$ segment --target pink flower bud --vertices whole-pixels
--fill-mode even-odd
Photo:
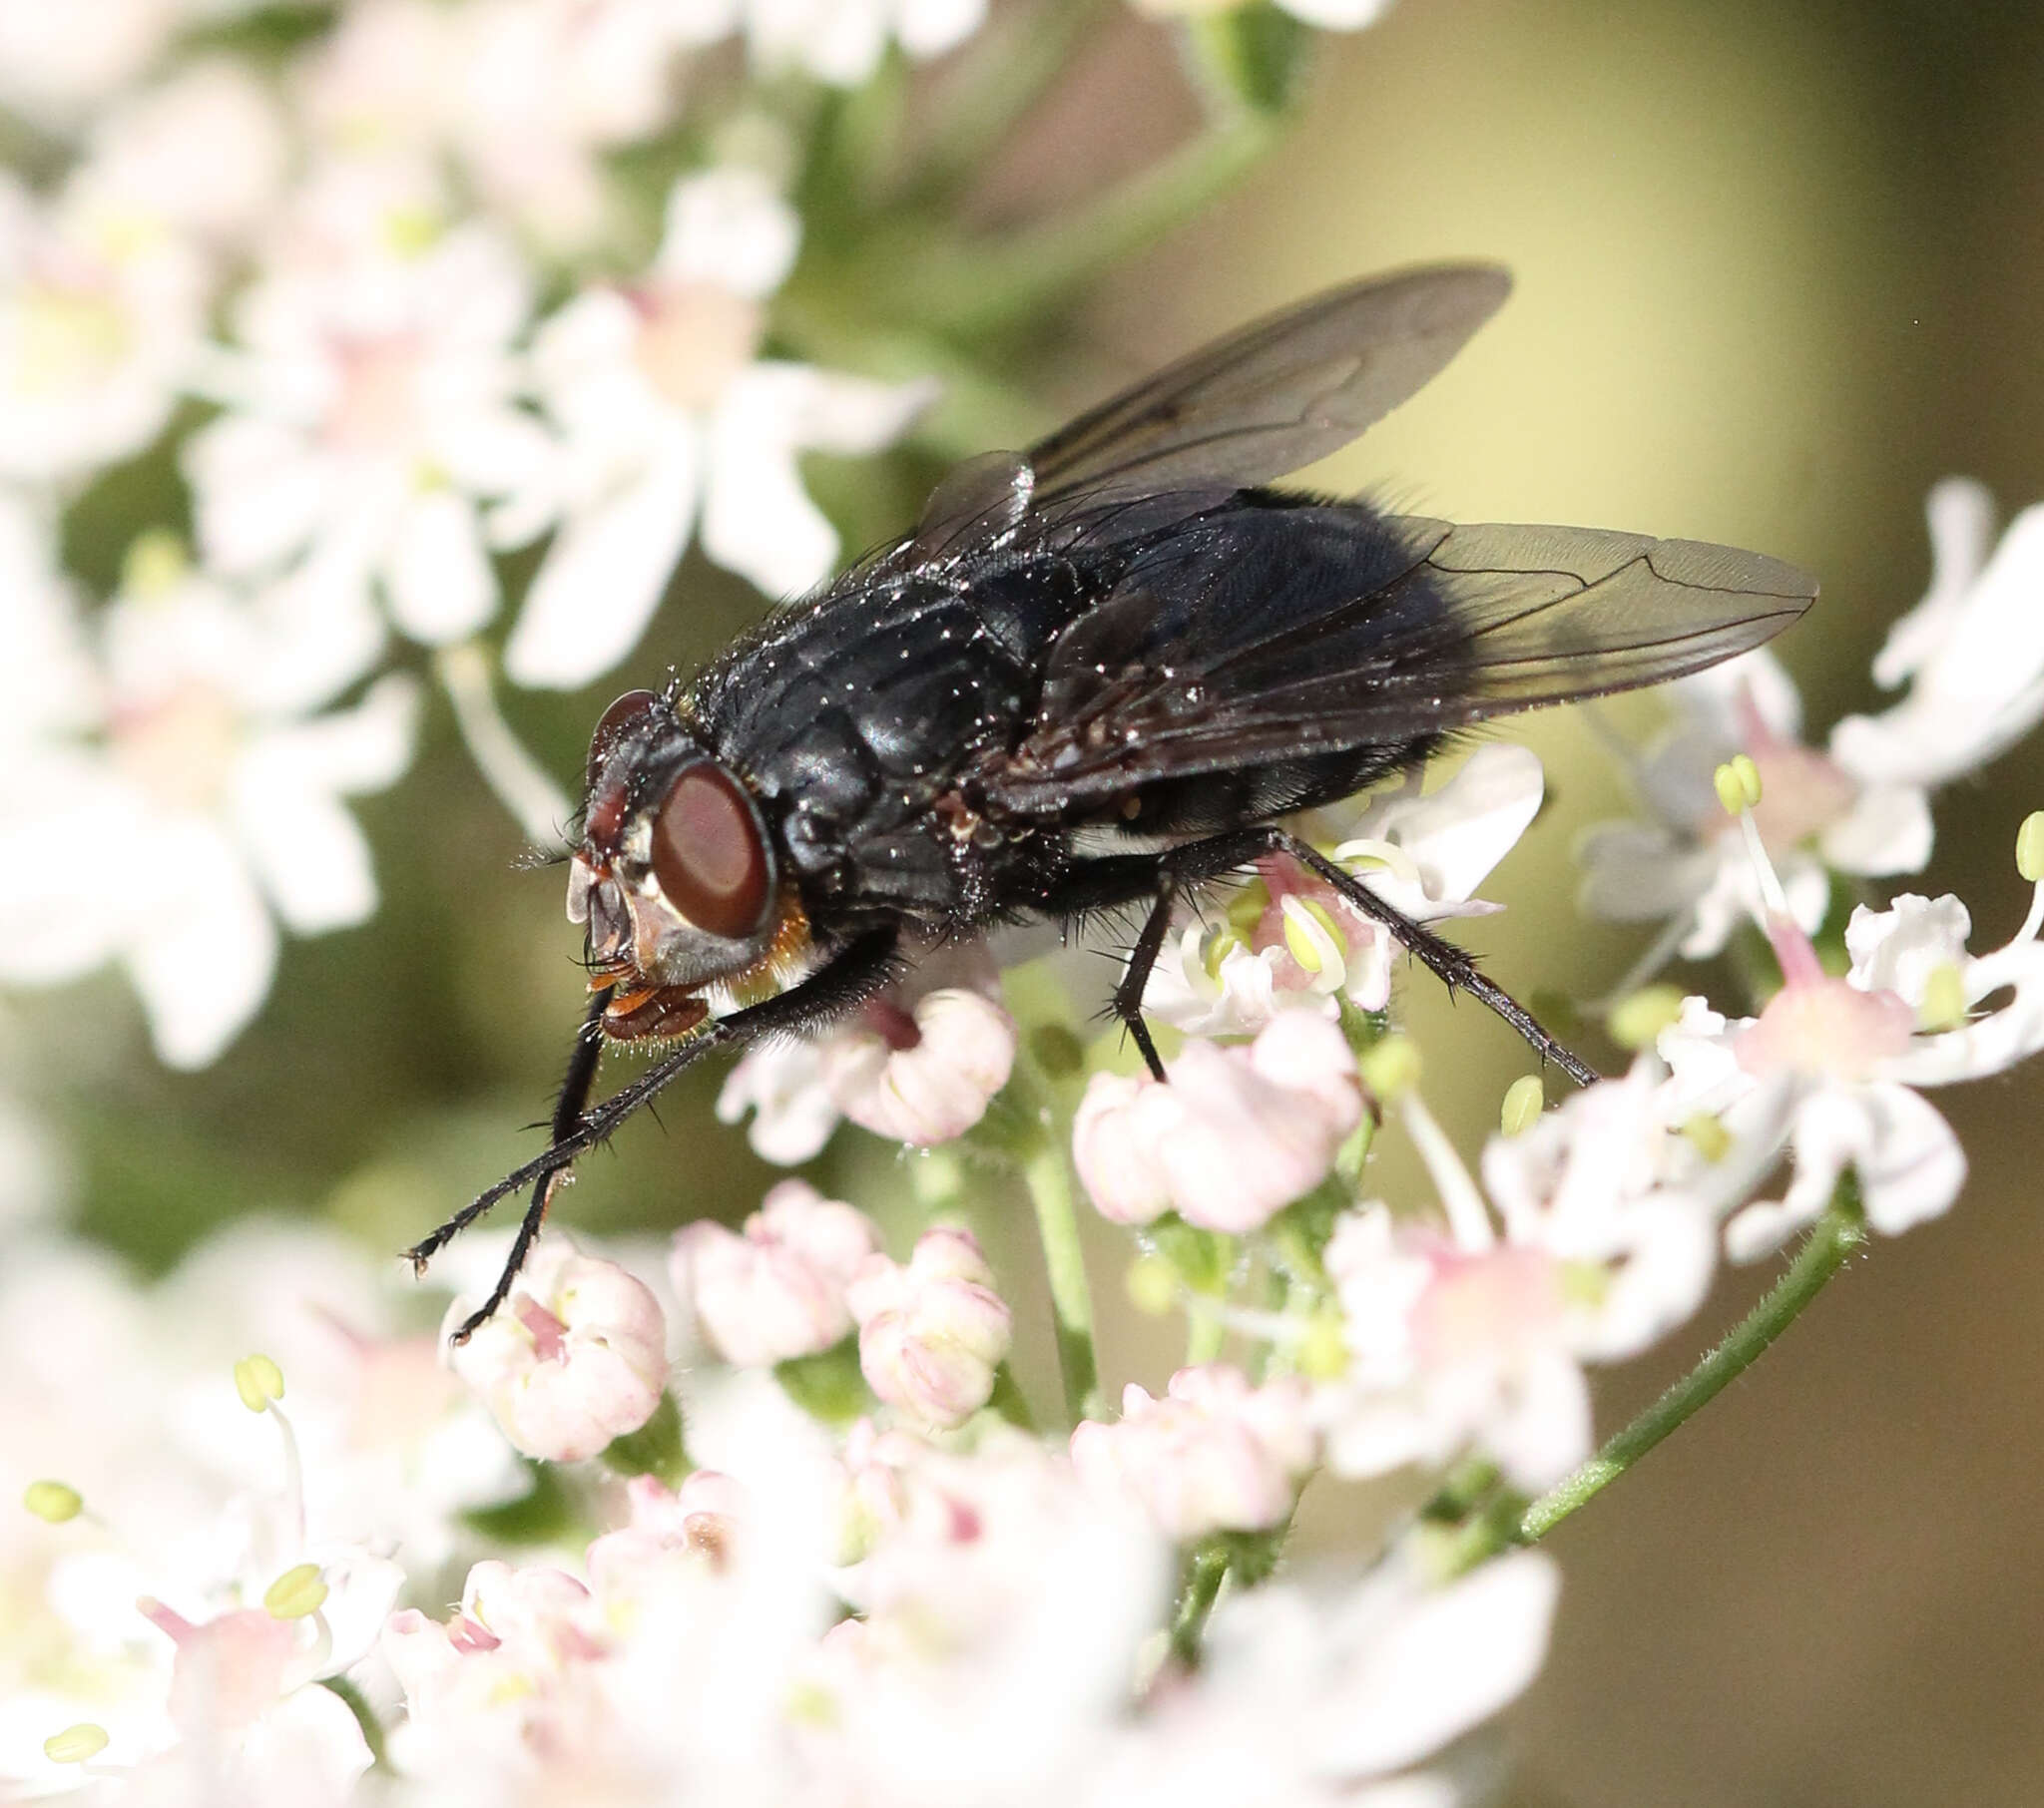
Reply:
[[[1299,1484],[1317,1459],[1317,1438],[1307,1421],[1308,1389],[1294,1377],[1253,1388],[1238,1368],[1212,1363],[1176,1373],[1161,1400],[1132,1384],[1125,1390],[1123,1418],[1116,1424],[1082,1423],[1071,1436],[1074,1467],[1089,1485],[1124,1489],[1140,1500],[1169,1539],[1186,1543],[1216,1531],[1261,1531],[1279,1526],[1292,1509]]]
[[[952,1139],[977,1124],[1010,1075],[1015,1051],[1014,1023],[1000,1006],[973,989],[947,988],[928,993],[914,1003],[911,1013],[883,999],[872,1004],[852,1029],[823,1045],[822,1078],[833,1102],[846,1117],[877,1134],[920,1146]]]
[[[1145,1223],[1169,1206],[1200,1227],[1236,1234],[1258,1229],[1280,1207],[1311,1189],[1328,1171],[1337,1147],[1360,1120],[1362,1106],[1354,1059],[1338,1029],[1312,1011],[1283,1011],[1247,1048],[1192,1042],[1173,1066],[1168,1083],[1095,1076],[1074,1123],[1074,1159],[1081,1178],[1102,1214],[1121,1222]]]
[[[504,1307],[452,1352],[453,1367],[487,1403],[510,1443],[530,1457],[569,1462],[595,1455],[617,1437],[644,1426],[659,1403],[667,1378],[664,1319],[656,1298],[640,1281],[615,1263],[582,1255],[563,1237],[542,1243]],[[459,1324],[474,1302],[459,1297],[449,1309],[447,1326]]]
[[[848,1204],[825,1198],[804,1181],[788,1180],[773,1187],[740,1234],[710,1221],[688,1225],[676,1236],[670,1268],[678,1294],[693,1300],[699,1323],[724,1359],[741,1367],[762,1367],[826,1350],[850,1332],[853,1320],[843,1294],[852,1276],[878,1247],[878,1233],[869,1218]]]
[[[846,1294],[859,1329],[860,1368],[875,1395],[933,1426],[948,1428],[961,1423],[989,1399],[997,1370],[1011,1346],[1011,1314],[993,1289],[993,1276],[974,1237],[962,1229],[939,1227],[923,1233],[905,1267],[878,1254],[867,1261]]]

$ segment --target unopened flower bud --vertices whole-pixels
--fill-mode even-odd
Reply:
[[[1179,1371],[1160,1400],[1133,1384],[1125,1390],[1123,1417],[1117,1424],[1084,1423],[1072,1434],[1071,1455],[1080,1476],[1095,1485],[1118,1483],[1143,1502],[1168,1538],[1184,1543],[1217,1531],[1262,1531],[1280,1525],[1292,1508],[1299,1483],[1317,1458],[1317,1439],[1307,1420],[1307,1390],[1303,1381],[1287,1377],[1254,1389],[1238,1369],[1219,1363]]]
[[[50,1480],[39,1480],[28,1485],[23,1497],[23,1505],[33,1515],[51,1525],[67,1523],[83,1512],[83,1499],[78,1491],[66,1484]]]
[[[823,1047],[822,1072],[828,1095],[844,1116],[877,1134],[921,1146],[949,1140],[975,1126],[1010,1076],[1017,1043],[1013,1022],[997,1003],[968,988],[943,988],[916,1000],[910,1016],[892,1008],[901,1022],[892,1035],[870,1026],[834,1038]]]
[[[234,1382],[241,1401],[251,1412],[259,1413],[284,1396],[284,1385],[279,1366],[266,1355],[256,1353],[239,1360],[234,1367]]]
[[[993,1289],[993,1276],[974,1238],[962,1229],[939,1227],[923,1233],[905,1266],[877,1254],[868,1260],[846,1293],[859,1329],[860,1367],[874,1394],[931,1425],[945,1429],[961,1423],[987,1402],[1011,1341],[1011,1313]]]
[[[615,1438],[644,1426],[660,1402],[667,1377],[664,1320],[657,1300],[643,1284],[616,1263],[582,1255],[563,1237],[542,1244],[503,1307],[452,1353],[455,1370],[482,1396],[513,1446],[531,1457],[569,1462],[595,1455]],[[458,1298],[449,1309],[449,1327],[465,1319],[473,1302]]]
[[[1260,1228],[1274,1213],[1323,1179],[1342,1140],[1361,1119],[1361,1097],[1354,1060],[1338,1030],[1312,1011],[1282,1011],[1244,1049],[1193,1041],[1174,1065],[1167,1083],[1096,1076],[1074,1122],[1074,1158],[1080,1177],[1101,1213],[1120,1222],[1145,1223],[1170,1207],[1199,1227],[1238,1235]]]
[[[772,1188],[739,1233],[707,1220],[686,1226],[676,1237],[670,1267],[677,1292],[693,1300],[698,1319],[712,1344],[726,1360],[738,1366],[763,1367],[826,1350],[849,1333],[853,1321],[844,1297],[847,1283],[879,1245],[876,1229],[866,1216],[848,1204],[825,1198],[805,1182],[789,1179]]]

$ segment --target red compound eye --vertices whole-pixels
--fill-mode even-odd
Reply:
[[[587,784],[593,786],[606,759],[621,738],[650,712],[658,700],[654,691],[637,689],[620,695],[603,713],[592,734],[588,759]]]
[[[651,865],[670,906],[709,934],[732,939],[750,938],[763,927],[768,903],[768,863],[756,814],[747,795],[730,775],[712,763],[687,767],[673,782],[654,822]]]

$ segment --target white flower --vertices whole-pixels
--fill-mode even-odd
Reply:
[[[954,48],[978,29],[986,14],[986,0],[740,0],[740,8],[754,58],[770,72],[792,66],[839,87],[856,87],[874,75],[891,35],[911,58],[928,59]]]
[[[1103,1074],[1094,1075],[1077,1113],[1073,1130],[1074,1166],[1099,1211],[1120,1223],[1146,1223],[1170,1208],[1201,1227],[1238,1234],[1259,1228],[1279,1208],[1310,1190],[1329,1170],[1337,1147],[1362,1119],[1362,1099],[1353,1056],[1338,1029],[1312,1013],[1279,1013],[1247,1048],[1194,1041],[1170,1067],[1168,1082]]]
[[[131,97],[96,123],[77,183],[101,201],[192,233],[218,251],[234,250],[247,242],[279,197],[289,150],[283,118],[273,94],[244,64],[222,56],[187,63],[159,86]]]
[[[66,126],[140,76],[193,9],[190,0],[76,0],[75,4],[52,6],[33,0],[8,0],[0,6],[0,101],[47,125]]]
[[[1867,784],[1936,785],[1962,775],[1998,755],[2044,719],[2044,622],[2036,603],[2044,585],[2044,505],[2027,509],[2010,524],[1990,557],[1986,555],[1993,519],[1992,502],[1980,485],[1953,478],[1934,488],[1928,506],[1934,557],[1932,587],[1919,607],[1895,623],[1873,667],[1875,678],[1889,688],[1908,681],[1906,698],[1878,715],[1845,717],[1833,731],[1830,749],[1839,763]]]
[[[702,1221],[684,1227],[676,1236],[672,1264],[677,1293],[692,1300],[699,1320],[716,1351],[735,1365],[763,1367],[828,1349],[851,1331],[853,1320],[845,1289],[879,1243],[878,1230],[863,1213],[840,1201],[825,1199],[804,1181],[787,1180],[774,1187],[737,1235],[716,1222]]]
[[[1183,1544],[1216,1531],[1267,1531],[1284,1524],[1292,1510],[1299,1486],[1317,1458],[1318,1439],[1307,1418],[1307,1387],[1298,1378],[1281,1378],[1254,1388],[1235,1367],[1219,1363],[1179,1370],[1160,1399],[1133,1383],[1125,1389],[1122,1418],[1111,1424],[1087,1421],[1074,1430],[1070,1446],[1074,1465],[1088,1482],[1126,1487],[1145,1505],[1167,1537]]]
[[[504,1305],[451,1354],[454,1368],[486,1402],[510,1441],[528,1455],[564,1463],[595,1456],[618,1437],[643,1427],[658,1406],[667,1381],[664,1319],[659,1304],[645,1285],[616,1263],[580,1254],[566,1238],[555,1234],[533,1251]],[[477,1302],[461,1295],[451,1304],[443,1330],[463,1323]]]
[[[837,554],[836,533],[802,491],[795,458],[802,449],[871,452],[894,438],[928,396],[924,386],[893,386],[757,357],[766,302],[793,262],[800,227],[796,215],[758,174],[729,168],[681,181],[670,195],[666,234],[652,270],[632,287],[589,287],[541,327],[532,355],[537,387],[563,441],[494,524],[500,542],[519,545],[554,523],[558,528],[505,651],[506,671],[519,683],[574,687],[613,668],[637,644],[699,519],[705,553],[776,597],[806,590],[826,576]]]
[[[1252,1034],[1287,1005],[1321,1005],[1339,993],[1365,1011],[1382,1010],[1388,1001],[1396,944],[1383,924],[1359,912],[1326,882],[1280,855],[1258,861],[1261,883],[1237,894],[1220,926],[1191,925],[1164,948],[1145,993],[1145,1011],[1194,1035]],[[1501,907],[1472,898],[1475,888],[1517,841],[1540,807],[1544,780],[1538,756],[1523,747],[1492,743],[1477,749],[1447,783],[1422,796],[1420,774],[1362,804],[1312,811],[1298,820],[1299,831],[1394,908],[1418,923],[1489,913]]]
[[[354,675],[333,667],[332,649],[287,632],[199,579],[179,573],[173,556],[95,619],[96,648],[76,637],[62,662],[47,667],[46,732],[10,749],[0,773],[0,975],[18,983],[60,984],[119,959],[143,996],[159,1055],[174,1066],[201,1067],[213,1061],[258,1008],[269,987],[278,945],[271,910],[296,934],[317,934],[366,919],[377,903],[367,846],[340,798],[389,785],[410,761],[416,685],[403,675],[383,678],[354,706],[303,719],[299,712]],[[35,656],[65,624],[41,610],[33,618],[0,617],[0,634],[27,633],[29,648],[0,647],[0,665]],[[65,719],[94,728],[90,740],[57,733]]]
[[[1323,1257],[1340,1301],[1350,1365],[1318,1398],[1330,1466],[1339,1474],[1372,1475],[1412,1462],[1436,1466],[1473,1447],[1490,1456],[1527,1493],[1549,1486],[1590,1452],[1592,1425],[1583,1363],[1631,1356],[1696,1310],[1713,1271],[1717,1213],[1771,1156],[1774,1143],[1709,1164],[1687,1139],[1666,1128],[1660,1069],[1648,1060],[1626,1077],[1587,1089],[1516,1137],[1492,1139],[1482,1163],[1502,1234],[1474,1186],[1422,1116],[1410,1120],[1446,1205],[1449,1232],[1396,1218],[1380,1203],[1342,1216]]]
[[[187,379],[202,341],[205,298],[204,261],[169,221],[89,185],[75,184],[53,202],[38,201],[6,173],[0,173],[0,477],[34,481],[73,479],[147,446],[168,419],[178,386]]]
[[[1717,804],[1712,779],[1716,766],[1742,750],[1753,758],[1764,782],[1755,817],[1796,922],[1813,933],[1829,905],[1828,869],[1868,877],[1921,871],[1932,850],[1929,790],[1992,759],[2044,716],[2044,633],[2032,604],[2044,573],[2044,508],[2025,512],[1982,566],[1993,515],[1984,490],[1965,480],[1946,480],[1928,498],[1934,574],[1924,602],[1896,624],[1874,668],[1884,686],[1910,681],[1908,698],[1878,716],[1848,716],[1835,725],[1823,752],[1802,743],[1800,698],[1772,652],[1759,650],[1672,685],[1685,717],[1637,763],[1635,781],[1656,822],[1604,824],[1590,831],[1581,850],[1584,908],[1613,920],[1674,919],[1680,953],[1697,960],[1719,952],[1736,926],[1766,910],[1736,822]]]
[[[2044,948],[2036,940],[2044,903],[2037,904],[2012,942],[1981,958],[1965,953],[1969,917],[1959,900],[1903,894],[1884,912],[1856,909],[1846,931],[1853,966],[1842,980],[1825,976],[1793,924],[1770,924],[1786,982],[1757,1019],[1728,1021],[1699,999],[1687,1000],[1682,1018],[1658,1039],[1680,1109],[1718,1112],[1732,1129],[1769,1119],[1785,1121],[1795,1165],[1784,1198],[1747,1205],[1727,1224],[1727,1251],[1741,1261],[1766,1255],[1824,1210],[1842,1173],[1852,1170],[1869,1225],[1886,1235],[1899,1233],[1950,1208],[1966,1177],[1965,1153],[1942,1116],[1912,1089],[1991,1076],[2044,1049]],[[1981,1000],[2006,989],[2014,996],[1996,1011],[1972,1017]]]
[[[1292,1583],[1268,1585],[1224,1600],[1212,1619],[1199,1675],[1132,1724],[1078,1798],[1090,1808],[1257,1802],[1373,1808],[1443,1808],[1462,1798],[1446,1780],[1410,1770],[1506,1706],[1532,1682],[1544,1659],[1559,1586],[1559,1570],[1543,1553],[1513,1553],[1446,1584],[1430,1585],[1408,1554],[1401,1551],[1369,1578],[1344,1589],[1310,1592]]]
[[[234,315],[242,350],[220,353],[211,381],[231,409],[187,442],[184,468],[194,488],[201,544],[213,569],[270,586],[280,606],[366,635],[372,596],[379,595],[400,630],[434,645],[467,636],[495,614],[499,586],[478,526],[479,504],[524,482],[546,452],[542,429],[511,403],[517,372],[508,350],[529,310],[528,278],[515,253],[486,226],[457,227],[409,255],[395,249],[338,264],[296,263],[273,269],[239,299]]]

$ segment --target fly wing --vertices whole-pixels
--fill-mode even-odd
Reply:
[[[1803,612],[1817,591],[1809,577],[1766,556],[1710,545],[1589,529],[1451,524],[1348,505],[1238,508],[1197,522],[1137,562],[1114,594],[1068,629],[1053,650],[1033,730],[981,778],[990,800],[1025,813],[1086,811],[1146,782],[1372,745],[1393,746],[1513,711],[1642,685],[1689,674],[1763,644]]]
[[[1245,327],[1082,415],[1028,450],[1036,510],[1055,513],[1070,505],[1111,502],[1175,491],[1234,490],[1274,481],[1341,447],[1432,379],[1502,303],[1510,290],[1510,274],[1496,265],[1473,263],[1424,267],[1346,284]]]

